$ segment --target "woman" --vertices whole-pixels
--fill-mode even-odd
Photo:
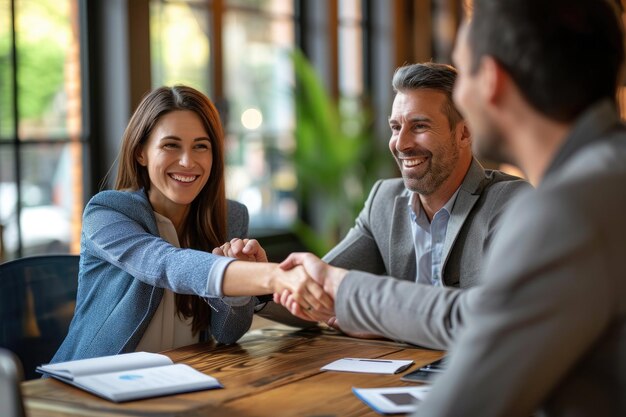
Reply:
[[[303,270],[283,271],[276,264],[247,262],[211,254],[211,249],[232,238],[244,238],[248,228],[248,215],[244,205],[225,199],[223,134],[218,113],[207,97],[190,87],[176,86],[156,89],[144,98],[133,115],[124,134],[118,160],[119,164],[115,191],[103,191],[92,198],[84,210],[77,302],[69,333],[51,362],[56,362],[115,354],[138,350],[159,351],[205,340],[212,334],[218,342],[233,343],[249,329],[256,300],[252,295],[280,292],[286,289],[301,294],[304,309],[333,303],[319,285],[310,279]],[[263,251],[253,241],[247,254],[240,254],[242,259],[266,260]]]

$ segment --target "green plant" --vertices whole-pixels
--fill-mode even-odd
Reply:
[[[363,205],[366,195],[379,173],[381,151],[374,136],[372,125],[372,113],[366,105],[360,102],[343,98],[338,102],[332,99],[325,89],[321,80],[302,52],[296,50],[293,54],[296,79],[296,127],[295,131],[296,147],[293,158],[297,176],[299,200],[306,222],[298,221],[294,226],[296,234],[311,251],[321,256],[331,248],[346,234]]]

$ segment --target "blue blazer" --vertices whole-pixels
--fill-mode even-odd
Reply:
[[[92,198],[85,208],[83,219],[77,301],[74,315],[66,338],[53,358],[51,363],[134,351],[145,331],[162,298],[164,287],[180,294],[195,294],[209,299],[212,308],[209,332],[221,343],[234,343],[250,328],[256,299],[252,297],[245,305],[231,306],[220,299],[218,294],[209,293],[208,279],[211,269],[219,257],[204,251],[177,248],[160,238],[153,210],[144,190],[132,191],[102,191]],[[242,204],[228,200],[228,239],[247,236],[248,212]]]

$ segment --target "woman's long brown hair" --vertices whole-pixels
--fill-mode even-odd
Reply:
[[[147,193],[150,189],[150,181],[147,168],[140,165],[136,159],[141,147],[148,139],[154,127],[162,116],[175,110],[188,110],[198,114],[210,138],[213,160],[209,179],[199,194],[191,204],[184,226],[180,244],[182,248],[191,248],[210,252],[215,247],[226,241],[226,204],[224,174],[224,137],[219,115],[215,107],[204,94],[188,86],[177,85],[173,87],[161,87],[152,91],[145,96],[134,113],[124,133],[118,160],[118,171],[115,186],[116,190],[137,190],[143,187]],[[192,331],[194,335],[207,328],[210,322],[210,307],[201,297],[195,295],[175,294],[177,314],[185,318],[192,317]]]

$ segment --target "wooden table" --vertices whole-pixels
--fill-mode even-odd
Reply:
[[[351,393],[352,387],[376,387],[412,385],[399,380],[402,374],[388,375],[322,372],[320,367],[339,358],[354,357],[401,359],[413,359],[416,363],[407,372],[441,357],[443,352],[416,348],[408,345],[382,340],[364,340],[345,337],[329,330],[313,330],[295,331],[291,329],[272,328],[252,331],[243,337],[238,344],[230,346],[217,346],[211,343],[202,343],[164,352],[176,362],[182,362],[219,379],[225,388],[149,399],[118,404],[107,401],[63,383],[52,379],[28,381],[21,385],[29,417],[92,416],[213,416],[308,416],[312,417],[349,416],[373,416],[378,415]]]

